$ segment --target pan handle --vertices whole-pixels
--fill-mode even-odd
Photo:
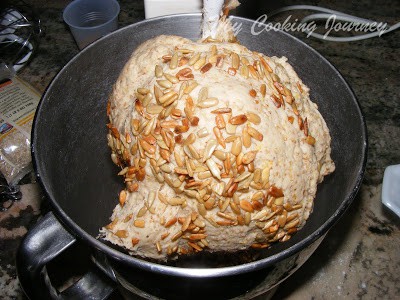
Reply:
[[[22,241],[17,253],[16,262],[17,272],[20,283],[26,295],[31,299],[90,299],[95,300],[106,299],[114,290],[115,284],[112,280],[108,278],[92,264],[93,266],[81,279],[60,294],[52,285],[46,269],[46,264],[59,255],[77,240],[61,225],[52,212],[49,212],[29,231]]]

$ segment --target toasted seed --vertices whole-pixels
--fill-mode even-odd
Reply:
[[[204,217],[206,216],[207,212],[207,211],[203,203],[199,203],[197,206],[197,210],[200,215]]]
[[[120,238],[124,238],[128,237],[128,232],[125,230],[117,230],[114,234]]]
[[[217,165],[212,159],[208,159],[207,161],[206,159],[206,164],[210,171],[213,175],[215,177],[219,179],[221,179],[220,170]]]
[[[271,97],[271,99],[276,107],[279,108],[280,108],[282,104],[279,98],[274,94],[272,94]]]
[[[247,79],[249,76],[249,70],[247,66],[248,65],[242,65],[240,69],[240,73],[243,77]]]
[[[246,57],[242,56],[241,57],[241,62],[242,64],[247,66],[248,65],[251,63],[249,61]]]
[[[170,61],[172,57],[172,55],[170,54],[166,54],[168,55],[163,55],[162,58],[165,63]]]
[[[232,198],[235,192],[237,191],[238,187],[238,183],[234,183],[231,185],[230,186],[227,191],[226,194],[227,197]],[[228,161],[227,159],[225,162]]]
[[[276,187],[276,186],[273,185],[269,188],[268,193],[269,195],[276,198],[281,197],[285,196],[284,195],[283,191],[282,190],[282,189]]]
[[[244,223],[247,225],[249,225],[251,221],[251,213],[247,211],[246,211],[244,215]]]
[[[174,85],[173,84],[171,81],[167,80],[158,80],[155,82],[159,83],[157,84],[164,88],[170,88]]]
[[[172,56],[171,58],[170,65],[169,64],[170,69],[176,69],[178,65],[178,61],[179,57],[178,56],[178,52],[175,52]]]
[[[146,206],[142,206],[144,207],[141,207],[141,210],[140,208],[137,214],[138,219],[139,218],[144,216],[148,210]]]
[[[298,219],[296,219],[288,223],[286,223],[286,225],[284,227],[285,231],[286,230],[296,227],[300,222],[300,220]]]
[[[246,200],[240,200],[239,204],[242,209],[247,212],[251,212],[250,213],[254,211],[254,210],[250,202]]]
[[[160,166],[160,168],[163,172],[167,173],[171,173],[172,171],[172,169],[170,165],[168,164],[164,164]]]
[[[274,72],[273,71],[269,65],[265,60],[264,58],[260,56],[260,61],[263,66],[265,69],[266,70],[270,73]]]
[[[152,114],[159,114],[163,109],[163,107],[155,104],[149,104],[146,108],[147,113]]]
[[[260,80],[259,75],[256,70],[252,65],[248,65],[249,73],[251,76],[252,77],[257,80],[259,80],[259,78]]]
[[[201,129],[197,131],[197,136],[201,138],[207,136],[209,133],[206,127],[205,127],[201,128]]]
[[[270,171],[271,168],[269,167],[267,167],[262,170],[261,179],[262,184],[265,185],[267,182],[268,184],[269,179]]]
[[[183,167],[175,167],[174,170],[175,173],[180,174],[187,175],[189,174],[187,169]]]
[[[199,59],[200,57],[200,53],[195,53],[189,60],[188,64],[191,66],[195,64]]]
[[[184,93],[185,88],[186,89],[188,85],[188,81],[184,81],[180,86],[178,94],[178,99],[181,99]]]
[[[231,113],[232,111],[232,109],[230,108],[221,108],[217,109],[210,112],[216,114],[220,114]]]
[[[191,69],[189,68],[184,68],[180,70],[179,70],[175,76],[176,79],[180,81],[185,81],[190,80],[194,78],[194,76]]]
[[[199,92],[198,97],[198,102],[204,101],[204,100],[208,98],[208,88],[206,87],[202,87]]]
[[[294,101],[294,97],[291,95],[286,95],[285,97],[285,101],[289,104],[291,105]]]
[[[128,171],[128,167],[123,168],[117,175],[120,176],[124,176]]]
[[[200,70],[201,73],[205,73],[209,71],[212,67],[212,64],[209,62],[210,63],[206,63]]]
[[[163,93],[161,89],[156,85],[154,85],[154,94],[157,101],[159,101],[159,99],[162,95],[163,97]]]
[[[201,158],[199,153],[196,148],[193,145],[189,145],[187,146],[190,152],[191,156],[195,159],[197,159],[197,160]]]
[[[251,200],[251,204],[252,204],[254,210],[259,211],[263,208],[263,204],[260,201],[256,200]]]
[[[163,73],[163,69],[160,65],[156,65],[155,68],[155,76],[158,78],[162,77]]]
[[[298,213],[292,213],[294,214],[287,215],[287,219],[286,222],[288,223],[294,220],[294,219],[298,219],[298,215],[299,217]]]
[[[222,161],[226,160],[227,156],[227,153],[220,150],[215,150],[213,154],[215,157]]]
[[[136,100],[135,103],[135,108],[138,113],[142,116],[144,115],[144,109],[142,103],[138,100]],[[119,134],[116,128],[112,127],[113,128],[110,128],[114,136],[118,139],[119,139]]]
[[[238,168],[240,165],[242,165],[242,162],[244,154],[242,151],[236,158],[236,164]]]
[[[145,95],[149,93],[151,91],[149,89],[145,88],[139,88],[138,87],[137,92],[143,95]]]
[[[191,118],[190,121],[191,126],[198,126],[198,124],[200,120],[197,116],[195,116]]]
[[[240,182],[246,179],[251,176],[251,173],[246,171],[244,172],[234,179],[234,182]]]
[[[122,190],[119,195],[119,202],[122,208],[124,206],[127,196],[127,194],[125,190]]]
[[[258,95],[257,94],[256,90],[252,89],[249,91],[249,95],[254,98]]]
[[[227,159],[224,162],[225,173],[228,174],[230,173],[231,167],[230,153],[225,154],[227,155]]]
[[[213,54],[211,53],[209,57],[208,62],[212,64],[216,64],[219,56],[217,54]]]
[[[191,222],[191,218],[192,217],[189,216],[185,217],[185,218],[182,224],[181,231],[184,232],[187,230]]]
[[[162,247],[160,243],[160,241],[158,241],[155,243],[156,247],[158,253],[162,253]]]
[[[216,45],[212,45],[210,49],[211,55],[216,55],[218,52]]]
[[[232,67],[235,69],[239,69],[240,61],[239,55],[236,53],[232,52],[231,56],[232,60]]]
[[[167,161],[170,162],[170,155],[169,151],[164,149],[160,149],[159,152],[160,152],[160,156]]]
[[[295,83],[297,84],[297,87],[300,93],[303,93],[303,89],[300,82]]]
[[[251,199],[252,200],[257,201],[262,199],[264,195],[265,194],[261,191],[257,191],[259,192],[254,193]]]
[[[261,117],[257,114],[252,112],[248,112],[245,114],[247,118],[247,120],[256,125],[259,125],[261,122]]]
[[[239,115],[232,117],[229,119],[229,123],[233,124],[234,125],[240,125],[244,124],[247,120],[247,119],[246,115],[242,114],[240,115]]]
[[[206,57],[201,57],[193,64],[193,68],[196,70],[199,70],[200,69],[205,65],[206,61]]]
[[[199,233],[201,234],[193,234],[189,235],[189,239],[192,240],[199,240],[207,238],[207,235],[203,233]]]
[[[179,67],[183,66],[187,64],[189,60],[189,58],[185,56],[183,56],[179,59],[178,66]]]
[[[230,135],[232,136],[228,136],[225,140],[225,143],[231,143],[235,141],[235,139],[239,138],[239,137],[235,135]]]
[[[145,151],[151,154],[154,154],[156,150],[155,146],[150,144],[146,141],[142,139],[139,140],[140,144]]]
[[[172,236],[171,241],[173,241],[173,242],[179,239],[183,234],[184,233],[180,230]]]
[[[201,180],[206,179],[212,177],[212,175],[210,171],[205,171],[203,172],[199,172],[198,174],[198,178]]]
[[[284,197],[279,197],[275,199],[274,204],[278,206],[279,206],[283,205],[284,199]]]
[[[180,118],[182,116],[182,112],[181,110],[176,108],[177,107],[173,107],[171,110],[171,114],[173,117]]]
[[[259,183],[261,179],[261,169],[258,168],[254,170],[254,177],[253,179],[255,183]]]
[[[169,105],[178,98],[178,94],[174,91],[170,91],[159,98],[159,102],[165,107]]]
[[[242,142],[240,138],[235,138],[235,140],[233,142],[231,149],[231,153],[236,156],[240,154],[242,150]]]
[[[235,76],[236,74],[236,69],[231,67],[229,68],[228,69],[228,74],[232,76]]]
[[[187,137],[183,142],[183,145],[188,145],[193,144],[196,140],[196,135],[194,133],[190,133]]]
[[[236,131],[237,125],[230,124],[229,121],[227,124],[226,122],[226,126],[225,129],[228,134],[233,135],[237,132]]]
[[[215,135],[218,142],[224,149],[226,148],[226,144],[224,138],[223,138],[221,130],[217,127],[215,126],[213,129],[214,135]]]
[[[164,75],[167,80],[174,84],[178,83],[179,81],[180,80],[176,77],[170,74],[166,73]]]
[[[249,148],[251,145],[251,137],[248,131],[247,127],[244,127],[242,132],[242,136],[243,144],[246,148]]]
[[[211,97],[197,103],[197,106],[201,108],[208,108],[216,105],[220,102],[219,101],[217,98],[213,97]]]
[[[184,89],[184,93],[187,94],[188,94],[199,85],[198,84],[197,82],[193,82],[191,83]]]
[[[154,129],[156,125],[157,121],[157,120],[154,116],[147,124],[143,131],[143,134],[144,136],[148,136]]]
[[[225,128],[226,126],[225,120],[224,119],[222,115],[221,114],[217,114],[215,117],[215,122],[218,128],[221,129]]]
[[[280,94],[284,94],[284,87],[280,82],[274,81],[273,86],[274,84],[274,86],[278,91]]]
[[[248,164],[252,162],[252,160],[253,162],[256,156],[257,152],[258,151],[251,151],[247,152],[247,153],[243,155],[242,162],[244,164]]]
[[[174,197],[172,198],[168,198],[167,200],[168,204],[172,205],[173,206],[177,206],[182,205],[185,201],[185,199],[183,198],[178,197]]]
[[[134,226],[140,228],[144,228],[145,226],[145,221],[142,219],[136,219],[133,224]]]
[[[310,135],[309,134],[306,138],[306,142],[310,145],[314,146],[316,141],[315,138]]]
[[[294,101],[291,105],[294,113],[297,117],[299,114],[296,103]]]
[[[247,129],[250,136],[259,141],[262,141],[263,140],[263,136],[259,131],[252,127],[248,126],[248,128]]]
[[[210,158],[218,144],[217,140],[211,139],[209,140],[208,140],[204,149],[203,156],[203,162]]]
[[[266,95],[266,85],[264,84],[262,84],[260,88],[260,92],[263,97],[267,96]]]
[[[144,107],[147,107],[147,104],[148,106],[151,100],[152,98],[153,100],[153,94],[149,92],[149,94],[148,92],[144,98],[143,97],[142,103]]]

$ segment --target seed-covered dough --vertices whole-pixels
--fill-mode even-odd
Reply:
[[[335,168],[330,156],[330,137],[328,129],[315,103],[310,101],[309,91],[284,57],[270,57],[252,51],[237,43],[221,42],[210,39],[196,42],[177,36],[159,36],[147,41],[137,48],[119,76],[108,103],[109,127],[108,139],[114,163],[121,167],[120,176],[127,183],[111,216],[111,223],[101,230],[105,239],[128,250],[133,255],[162,260],[197,251],[233,251],[268,247],[274,242],[287,240],[302,227],[311,213],[318,183]]]

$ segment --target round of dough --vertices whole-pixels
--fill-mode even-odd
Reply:
[[[199,251],[233,251],[267,247],[276,241],[286,241],[303,226],[312,209],[318,183],[335,168],[330,156],[330,135],[325,122],[317,109],[317,105],[310,101],[309,92],[285,58],[269,57],[250,50],[239,44],[209,40],[196,42],[178,36],[157,36],[138,47],[122,71],[110,97],[107,110],[110,121],[108,139],[113,161],[122,168],[119,174],[126,182],[126,189],[120,192],[119,202],[111,217],[111,223],[100,231],[106,239],[127,249],[131,254],[161,260]]]

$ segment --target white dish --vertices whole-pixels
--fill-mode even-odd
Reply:
[[[395,213],[400,217],[400,164],[396,165],[389,166],[385,169],[383,181],[382,192],[382,200],[383,204]]]

